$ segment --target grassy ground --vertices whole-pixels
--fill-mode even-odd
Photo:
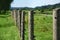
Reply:
[[[14,22],[11,17],[10,15],[0,15],[0,40],[19,40],[19,38],[18,33],[19,35],[17,27],[15,26]]]
[[[38,40],[52,40],[52,15],[39,14],[35,14],[34,17],[34,31],[35,39]],[[0,40],[19,40],[19,36],[18,29],[15,24],[13,20],[10,15],[0,15]],[[26,39],[24,40],[28,40],[28,28],[27,30],[28,26],[27,24],[25,27],[26,31],[25,29],[26,33],[25,31],[25,37]],[[28,19],[27,15],[25,21],[26,21],[25,24],[29,23],[28,22],[27,18]]]
[[[40,14],[35,14],[34,17],[34,31],[35,39],[38,40],[52,40],[53,38],[53,34],[52,29],[53,31],[52,26],[52,15]],[[27,33],[29,32],[27,31],[28,29],[27,30],[28,26],[26,24],[26,33],[24,34],[29,35]],[[26,37],[26,40],[28,40],[28,36],[24,36]],[[27,15],[26,18],[26,19],[28,23],[27,17],[28,19]]]
[[[34,27],[35,25],[35,32],[34,30],[36,38],[34,39],[39,40],[52,40],[52,16],[46,15],[41,15],[37,14],[39,15],[36,14],[34,18],[35,18],[35,22],[34,20],[35,24]]]

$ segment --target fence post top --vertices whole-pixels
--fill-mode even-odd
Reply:
[[[57,8],[53,9],[53,11],[57,11],[60,10],[60,8]]]

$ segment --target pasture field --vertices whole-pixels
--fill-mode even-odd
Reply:
[[[34,31],[35,39],[38,40],[53,40],[53,24],[52,15],[40,14],[34,14]],[[26,31],[26,35],[29,35],[27,34],[28,32],[28,28],[27,30],[28,26],[26,25]],[[28,17],[26,15],[26,23],[27,25],[28,21],[28,19],[27,21]],[[28,40],[28,36],[26,36],[26,40]]]
[[[53,20],[52,19],[52,15],[40,14],[34,14],[34,31],[35,39],[38,40],[52,40],[53,36],[53,30],[52,32],[53,29],[53,25],[52,27],[53,23],[52,25]],[[6,15],[0,15],[0,40],[20,40],[19,37],[19,33],[18,28],[17,28],[13,19],[10,14]],[[26,39],[24,40],[28,40],[28,28],[27,30],[28,27],[27,22],[28,24],[28,19],[27,21],[28,17],[26,15],[25,18],[26,16],[25,21],[25,29],[26,33],[25,31],[25,37]]]
[[[0,40],[19,40],[19,34],[18,36],[19,32],[18,34],[18,29],[15,25],[13,19],[12,21],[11,15],[0,15]]]

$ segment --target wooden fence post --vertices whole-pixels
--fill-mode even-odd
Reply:
[[[25,26],[25,15],[24,11],[22,11],[21,18],[21,40],[25,40],[24,32]]]
[[[56,9],[54,9],[53,12],[53,40],[60,40],[60,9],[58,8]]]
[[[18,20],[17,18],[18,22],[18,27],[20,35],[21,37],[21,17],[22,11],[20,10],[18,10]]]
[[[18,19],[17,21],[18,17],[18,14],[16,8],[14,11],[13,9],[13,14],[12,15],[15,21],[16,26],[18,26],[17,23]]]
[[[56,20],[57,16],[56,10],[53,10],[53,40],[57,40],[57,18]]]
[[[29,16],[28,19],[28,23],[29,35],[29,40],[34,40],[34,12],[33,11],[29,11],[28,16]]]
[[[16,9],[11,11],[11,15],[13,18],[15,22],[16,20],[16,13],[17,13]]]

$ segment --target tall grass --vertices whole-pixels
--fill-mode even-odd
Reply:
[[[52,15],[38,14],[34,14],[34,31],[35,39],[38,40],[52,40]],[[11,16],[12,15],[0,15],[0,40],[20,40],[19,35],[19,33],[18,28],[17,28],[13,19]],[[26,14],[25,19],[25,29],[26,33],[25,31],[25,37],[26,39],[24,40],[28,40],[28,23],[27,25],[28,21],[27,18],[28,20],[28,16]]]
[[[11,15],[0,15],[0,40],[19,40],[19,35],[17,27],[16,27],[14,22],[12,18],[11,19]]]
[[[53,23],[52,19],[52,15],[40,14],[34,14],[34,30],[35,40],[52,40],[53,38],[52,34],[53,36],[53,32],[52,29],[53,31],[52,26],[52,21]],[[26,21],[25,32],[26,30],[25,34],[25,38],[27,39],[24,40],[28,40],[28,24],[27,26],[28,20],[27,21],[28,17],[27,15],[25,21]]]

